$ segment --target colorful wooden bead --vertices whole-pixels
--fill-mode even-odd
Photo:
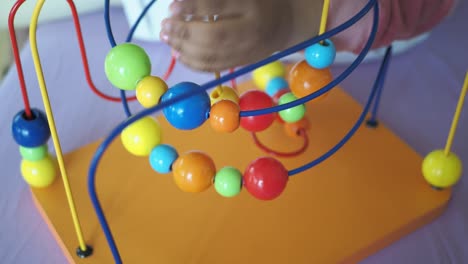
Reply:
[[[32,114],[32,118],[28,119],[24,110],[17,113],[14,117],[12,123],[12,135],[17,144],[24,147],[31,148],[37,147],[46,144],[50,137],[50,131],[46,115],[41,110],[37,109],[31,109]]]
[[[146,76],[140,81],[138,83],[136,87],[136,97],[139,102],[143,107],[148,108],[152,107],[158,104],[162,95],[168,90],[168,86],[161,78],[154,76]]]
[[[276,77],[272,79],[268,82],[268,83],[265,90],[267,94],[271,97],[272,97],[280,91],[280,90],[287,89],[289,90],[289,85],[286,79],[282,77]]]
[[[305,106],[302,104],[283,110],[279,111],[279,113],[278,113],[282,120],[283,120],[287,123],[293,123],[300,120],[305,116],[306,110]],[[278,102],[278,105],[281,105],[289,103],[294,101],[298,99],[293,94],[289,92],[281,96]]]
[[[46,144],[40,146],[31,148],[20,146],[19,149],[21,155],[24,160],[33,161],[41,160],[42,159],[48,156],[48,148]]]
[[[227,86],[216,87],[210,94],[210,97],[211,105],[213,105],[219,101],[224,100],[230,100],[236,103],[237,105],[239,102],[239,97],[236,91],[233,89]]]
[[[204,91],[202,91],[200,86],[191,82],[182,82],[169,89],[161,98],[161,102],[167,102],[182,95],[197,92],[192,96],[177,102],[163,109],[163,113],[169,123],[176,128],[182,130],[189,130],[194,129],[202,125],[208,117],[211,105],[209,95]]]
[[[178,159],[174,163],[172,168],[173,176],[176,185],[183,191],[192,193],[201,192],[205,190],[211,186],[213,182],[213,179],[216,173],[215,165],[213,161],[209,156],[204,153],[197,151],[192,151],[178,157]]]
[[[56,168],[54,160],[49,156],[47,156],[44,158],[36,161],[22,160],[21,165],[21,171],[23,178],[31,187],[40,188],[48,187],[53,183],[56,178]]]
[[[265,90],[267,85],[269,81],[276,77],[285,77],[286,73],[285,67],[284,66],[281,61],[275,61],[270,63],[256,69],[252,72],[252,77],[255,84],[259,89]]]
[[[237,195],[241,192],[242,188],[242,173],[237,169],[233,167],[228,166],[223,168],[217,172],[214,181],[214,187],[218,194],[224,197],[233,197]]]
[[[264,92],[257,90],[251,90],[241,95],[240,99],[239,104],[241,111],[255,110],[273,107],[274,105],[272,98],[270,97]],[[272,124],[275,119],[276,115],[274,112],[269,114],[253,116],[241,117],[240,124],[245,130],[252,132],[257,132],[262,131],[268,128]]]
[[[149,159],[151,167],[157,172],[163,174],[171,172],[173,164],[178,157],[178,154],[175,148],[169,145],[165,144],[161,144],[153,148],[153,149],[150,154]]]
[[[269,157],[263,157],[255,160],[249,164],[243,176],[243,183],[248,192],[258,199],[263,200],[271,200],[277,198],[284,190],[289,179],[288,172],[282,164],[276,159]]]
[[[305,59],[310,66],[317,69],[323,69],[327,68],[332,65],[335,59],[336,55],[336,49],[334,43],[330,39],[326,39],[321,43],[317,43],[305,49],[304,56],[305,54]]]
[[[235,131],[239,127],[240,123],[240,110],[239,106],[235,102],[228,100],[223,100],[214,104],[211,109],[209,119],[211,127],[216,131],[219,132],[229,133]]]
[[[457,155],[451,152],[447,156],[443,150],[436,150],[429,153],[424,159],[422,165],[422,172],[425,179],[429,184],[435,187],[440,188],[445,188],[450,187],[456,184],[459,180],[461,176],[462,172],[462,165],[461,161]]]
[[[301,130],[307,130],[309,127],[309,123],[308,119],[304,117],[300,120],[296,122],[290,123],[285,123],[283,127],[285,132],[289,137],[296,138],[301,136],[300,133]]]
[[[146,76],[150,75],[151,69],[151,61],[144,49],[137,45],[130,43],[123,43],[112,48],[107,55],[105,59],[105,73],[109,81],[117,88],[125,90],[132,90],[136,89],[137,83]]]
[[[289,82],[291,91],[297,98],[301,98],[311,94],[321,89],[330,83],[333,79],[332,73],[329,68],[323,69],[317,69],[313,68],[305,61],[298,62],[291,70]],[[314,99],[321,99],[325,97],[329,93],[325,93],[320,96]]]
[[[124,146],[128,151],[134,155],[139,156],[148,156],[151,152],[161,141],[161,130],[160,125],[157,120],[149,116],[147,116],[133,123],[124,129],[121,134],[121,140]]]

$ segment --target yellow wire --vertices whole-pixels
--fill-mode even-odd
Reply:
[[[330,1],[328,0],[324,0],[323,8],[322,13],[320,26],[319,35],[325,33],[327,24],[328,15],[329,11]]]
[[[215,72],[215,77],[217,80],[220,79],[220,72]],[[220,91],[221,91],[221,85],[222,84],[218,85],[217,90]]]
[[[445,155],[449,155],[451,147],[452,146],[454,137],[459,120],[459,119],[465,98],[468,88],[468,73],[467,71],[464,83],[459,99],[455,113],[453,119],[450,131],[448,136],[446,145],[445,150]]]
[[[79,221],[73,199],[73,196],[69,184],[64,162],[61,148],[53,115],[43,74],[40,59],[38,53],[36,37],[36,33],[38,18],[45,0],[38,0],[34,9],[30,23],[29,35],[33,61],[34,61],[35,69],[41,92],[42,98],[46,112],[51,133],[55,149],[60,170],[62,176],[66,194],[78,239],[80,249],[84,251],[87,249],[86,245],[84,241]]]
[[[208,16],[208,21],[210,22],[214,22],[216,21],[214,16]],[[215,73],[215,77],[216,79],[220,79],[220,72],[216,71]],[[222,84],[218,85],[216,90],[221,91],[221,85]]]

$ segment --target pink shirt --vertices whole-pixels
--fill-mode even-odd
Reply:
[[[444,19],[451,11],[455,7],[457,0],[378,0],[380,12],[379,26],[378,31],[373,48],[377,48],[388,45],[395,40],[409,39],[428,31],[434,27]],[[337,49],[350,51],[356,53],[360,52],[368,39],[372,27],[373,15],[373,10],[370,10],[363,19],[351,27],[339,34],[333,39]],[[328,23],[327,28],[334,28],[346,21],[362,9],[369,0],[330,0],[330,6]]]

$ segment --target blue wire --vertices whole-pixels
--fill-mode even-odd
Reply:
[[[141,21],[152,6],[156,1],[157,0],[152,0],[151,2],[147,4],[145,8],[144,8],[142,12],[135,22],[132,28],[131,28],[126,41],[129,42],[130,42],[133,37],[133,35]]]
[[[97,216],[115,260],[115,263],[122,263],[119,253],[97,195],[95,182],[97,167],[103,155],[112,142],[126,127],[144,117],[175,103],[186,99],[196,94],[204,91],[247,73],[257,68],[299,51],[324,39],[329,38],[335,35],[351,26],[359,20],[373,7],[374,9],[374,26],[365,49],[356,60],[359,63],[354,63],[354,68],[362,61],[370,48],[370,46],[374,39],[377,28],[379,14],[378,9],[378,4],[377,0],[369,0],[368,4],[357,14],[351,19],[334,29],[316,37],[280,52],[266,59],[246,67],[240,69],[234,72],[220,78],[207,83],[200,89],[192,93],[182,95],[153,107],[144,110],[128,118],[118,125],[100,145],[97,149],[91,163],[88,174],[88,189],[89,195]],[[291,107],[291,102],[290,105],[285,104],[286,108]],[[255,112],[251,115],[261,114]],[[300,102],[295,105],[302,104]]]
[[[109,10],[110,2],[109,0],[105,0],[104,10],[106,30],[107,36],[112,47],[114,47],[117,45],[113,35],[111,26],[110,21],[110,14]],[[157,0],[153,0],[149,3],[148,3],[140,15],[131,28],[128,35],[127,34],[126,42],[130,42],[138,26],[148,11],[151,7]],[[126,94],[124,90],[120,90],[120,93],[125,114],[129,117],[132,115],[129,108],[127,99]],[[116,260],[116,263],[121,263],[120,255],[117,249],[111,247],[111,250],[115,260]],[[107,233],[105,232],[106,237],[108,241],[113,240],[111,232]]]
[[[338,151],[344,144],[348,142],[362,124],[369,111],[369,109],[372,103],[373,99],[380,89],[379,89],[386,74],[390,59],[391,49],[391,45],[386,51],[386,53],[381,65],[377,78],[372,89],[371,93],[365,106],[359,118],[355,124],[350,130],[343,138],[340,142],[327,152],[320,157],[313,161],[300,167],[295,169],[288,172],[288,175],[291,176],[305,171],[319,164],[324,161]]]
[[[104,14],[105,24],[106,28],[107,36],[112,47],[114,47],[117,45],[113,35],[112,30],[110,23],[110,11],[109,13],[110,6],[110,2],[109,0],[105,0],[104,9]]]
[[[126,92],[124,90],[120,90],[120,93],[123,109],[124,107],[124,111],[127,117],[130,117],[132,115],[129,107],[127,98],[126,97]]]
[[[386,76],[386,73],[382,78],[380,82],[379,81],[379,86],[374,103],[373,108],[371,112],[371,116],[369,119],[370,122],[376,122],[378,110],[380,105],[380,101],[382,94]],[[392,52],[392,46],[390,46],[387,50],[386,52]]]
[[[106,30],[107,36],[112,47],[114,47],[117,45],[113,35],[110,20],[110,14],[109,10],[110,2],[109,0],[105,0],[104,10],[105,16],[105,20]],[[142,20],[146,14],[152,6],[157,0],[153,0],[147,4],[131,28],[128,35],[127,34],[126,42],[130,42],[132,39],[135,31]],[[132,115],[130,109],[128,105],[128,101],[127,99],[125,90],[120,90],[120,94],[124,111],[127,117],[129,117]]]
[[[379,13],[379,8],[377,3],[374,9],[374,14],[373,27],[367,43],[363,50],[355,60],[342,74],[335,78],[327,85],[311,94],[288,103],[272,107],[255,110],[243,111],[240,112],[240,117],[244,117],[262,115],[268,114],[281,111],[287,109],[306,103],[326,93],[335,87],[339,84],[353,72],[360,64],[364,59],[371,47],[376,35],[378,27]],[[314,43],[318,42],[331,37],[336,31],[340,32],[339,27],[329,31],[322,35],[317,37]],[[349,22],[355,23],[354,18],[359,17],[359,19],[365,14],[358,14],[357,16],[352,18]],[[280,59],[281,57],[277,58],[272,56],[273,59],[267,60],[270,62]],[[255,69],[259,67],[257,63],[248,68],[252,68]],[[311,45],[310,44],[306,45],[304,43],[305,47],[300,48],[305,48]],[[276,54],[277,57],[283,54]],[[364,10],[369,6],[367,6],[362,10]],[[347,24],[348,22],[344,23]]]

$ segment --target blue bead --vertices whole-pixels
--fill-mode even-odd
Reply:
[[[176,149],[169,145],[163,144],[156,146],[151,152],[149,158],[150,164],[153,169],[157,172],[163,174],[171,172],[171,168],[174,161],[178,158],[178,154],[176,150]]]
[[[325,39],[323,44],[317,43],[305,49],[305,59],[310,66],[317,69],[323,69],[328,67],[333,64],[336,56],[336,50],[335,46],[331,40]]]
[[[182,130],[189,130],[194,129],[202,125],[207,120],[211,105],[209,95],[204,91],[202,91],[200,86],[194,83],[188,82],[182,82],[170,88],[161,98],[161,102],[163,103],[185,94],[192,94],[197,91],[199,92],[188,98],[166,107],[163,109],[163,113],[170,124],[176,128]]]
[[[285,78],[281,77],[277,77],[272,79],[268,82],[265,90],[267,94],[271,97],[273,97],[279,91],[283,89],[288,89],[289,85]]]
[[[33,118],[29,120],[26,118],[26,114],[24,110],[20,111],[14,117],[12,123],[12,135],[17,144],[23,147],[30,148],[38,147],[42,145],[46,144],[50,137],[50,131],[46,115],[41,111],[37,109],[31,109],[32,114]]]

